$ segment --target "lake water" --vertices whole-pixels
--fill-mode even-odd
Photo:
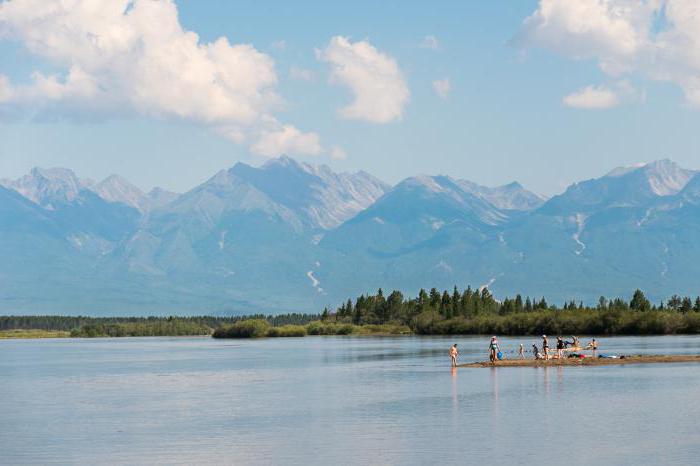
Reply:
[[[461,363],[485,359],[488,339],[472,337],[433,338],[427,337],[368,338],[346,337],[309,337],[300,339],[218,340],[207,338],[152,338],[17,340],[0,341],[0,464],[336,464],[432,464],[537,465],[697,464],[700,453],[700,364],[645,365],[549,368],[463,368],[451,371],[447,351],[452,342],[460,343]],[[648,337],[644,338],[602,338],[602,353],[700,354],[700,337]],[[529,348],[533,339],[501,339],[502,347],[513,349],[520,340]]]

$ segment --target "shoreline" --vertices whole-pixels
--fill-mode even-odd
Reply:
[[[614,359],[612,358],[606,358],[590,357],[581,359],[577,358],[551,359],[546,361],[542,360],[528,359],[508,359],[499,361],[494,364],[487,361],[481,361],[470,363],[458,364],[457,367],[475,368],[494,367],[530,367],[571,366],[597,366],[614,365],[637,364],[651,364],[684,363],[691,362],[700,363],[700,355],[632,355]]]

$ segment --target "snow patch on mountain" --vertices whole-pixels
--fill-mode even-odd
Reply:
[[[571,236],[576,243],[580,247],[573,252],[577,255],[581,255],[586,249],[586,244],[582,242],[580,238],[585,228],[586,224],[586,216],[580,213],[577,213],[574,218],[574,221],[577,227],[577,231]]]

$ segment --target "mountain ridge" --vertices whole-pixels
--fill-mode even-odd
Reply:
[[[700,228],[700,174],[667,160],[615,169],[602,176],[572,184],[564,192],[548,199],[526,190],[517,182],[491,188],[448,176],[419,175],[390,186],[365,172],[336,173],[325,165],[313,166],[284,156],[255,167],[240,162],[181,194],[158,189],[145,193],[117,174],[96,183],[79,178],[69,169],[35,169],[17,180],[0,180],[0,250],[6,259],[0,266],[0,311],[22,313],[51,312],[114,313],[222,313],[315,311],[380,287],[414,293],[421,287],[486,286],[501,297],[517,291],[559,299],[594,300],[600,295],[615,295],[640,286],[652,297],[663,297],[664,289],[692,292],[700,258],[700,246],[695,247],[696,228]]]

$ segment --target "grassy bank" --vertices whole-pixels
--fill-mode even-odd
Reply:
[[[0,330],[0,339],[27,339],[50,338],[65,338],[70,336],[70,332],[57,330],[27,329],[14,329],[10,330]]]

